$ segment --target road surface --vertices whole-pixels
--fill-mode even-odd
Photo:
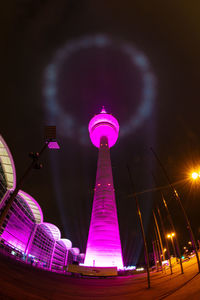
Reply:
[[[131,276],[124,276],[113,278],[75,278],[46,271],[22,263],[0,255],[0,299],[17,299],[21,300],[26,299],[67,299],[71,300],[80,299],[97,299],[101,300],[108,299],[112,300],[141,299],[165,299],[170,300],[174,299],[178,300],[191,299],[197,300],[200,299],[200,273],[199,275],[195,257],[183,263],[184,274],[181,274],[179,264],[173,268],[174,274],[170,276],[170,271],[163,272],[151,272],[151,288],[147,290],[147,285],[146,274],[139,274]]]

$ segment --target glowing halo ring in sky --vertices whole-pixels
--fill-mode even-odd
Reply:
[[[61,48],[56,53],[52,62],[47,67],[45,71],[45,82],[44,89],[45,105],[47,112],[47,121],[51,124],[55,124],[57,116],[62,124],[56,124],[62,126],[64,135],[68,137],[73,137],[75,125],[75,119],[68,113],[63,111],[62,107],[57,103],[57,79],[59,76],[59,72],[64,62],[71,57],[69,56],[78,51],[92,47],[97,47],[101,48],[110,46],[111,45],[115,45],[115,41],[105,35],[95,35],[93,36],[87,36],[69,41]],[[123,42],[119,44],[116,43],[116,47],[124,53],[128,55],[133,63],[133,66],[138,67],[142,75],[143,84],[142,93],[142,100],[136,112],[125,124],[120,124],[120,136],[122,137],[126,136],[136,130],[152,112],[155,96],[155,88],[156,82],[155,77],[151,70],[148,60],[144,54],[140,52],[130,44],[127,42]],[[88,140],[88,136],[87,125],[85,126],[80,126],[78,135],[80,143],[83,144]]]

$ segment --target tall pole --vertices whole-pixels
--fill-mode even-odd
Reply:
[[[173,249],[175,256],[176,256],[175,248],[172,234],[170,234],[170,237]]]
[[[154,241],[156,240],[152,241],[153,251],[154,256],[154,260],[157,272],[159,271],[158,266],[157,259],[158,261],[157,257],[157,253],[156,244],[155,245],[156,241]]]
[[[159,217],[162,230],[165,237],[166,246],[167,250],[167,253],[169,258],[169,262],[171,274],[173,274],[171,260],[171,256],[170,254],[168,240],[166,234],[167,234],[165,228],[161,215],[160,210],[157,206],[157,209]]]
[[[155,240],[157,248],[158,258],[161,269],[163,271],[162,265],[162,261],[161,250],[158,238],[158,234],[157,233],[156,228],[154,225]]]
[[[150,279],[149,262],[148,250],[147,245],[146,238],[144,229],[143,224],[141,213],[137,196],[136,195],[134,196],[136,203],[137,213],[139,218],[141,230],[142,231],[143,243],[144,243],[145,255],[147,270],[147,274],[148,288],[150,288]],[[134,187],[131,173],[128,164],[127,167],[129,175],[130,182],[131,184],[132,192],[134,192]]]
[[[157,220],[156,216],[154,211],[153,210],[153,214],[156,227],[157,231],[160,244],[162,254],[162,258],[164,258],[161,260],[165,260],[165,256],[163,248],[163,245],[161,237],[160,231]]]
[[[157,270],[158,272],[159,270],[159,254],[157,240],[155,235],[155,242],[154,240],[155,246],[156,256]]]
[[[194,251],[195,251],[198,267],[198,273],[200,273],[200,264],[198,252],[196,243],[193,232],[191,227],[190,222],[187,215],[185,210],[183,206],[179,196],[176,190],[174,188],[174,195],[181,208],[187,224],[187,228],[189,232],[193,247]]]
[[[161,168],[171,188],[173,193],[174,193],[175,190],[169,178],[164,166],[155,152],[152,147],[150,148]],[[177,248],[180,261],[181,271],[182,275],[184,273],[183,270],[182,261],[179,245],[177,240],[176,238],[177,244]]]
[[[166,201],[162,193],[161,194],[162,198],[165,209],[166,209],[167,215],[168,220],[171,226],[171,229],[174,231],[172,232],[176,232],[173,221],[172,220],[171,214],[170,214],[168,206]],[[180,249],[178,240],[175,234],[176,246],[177,250],[178,251],[174,250],[175,257],[180,256]],[[178,252],[178,255],[177,254]]]
[[[180,260],[180,266],[182,275],[184,273],[183,270],[182,260],[180,250],[179,242],[177,236],[178,235],[175,235],[176,247],[176,251],[174,246],[174,248],[173,248],[176,259],[178,256]],[[172,220],[171,214],[170,214],[167,203],[163,195],[164,194],[160,194],[162,195],[162,199],[166,210],[168,219],[170,224],[173,231],[176,232],[173,221]]]

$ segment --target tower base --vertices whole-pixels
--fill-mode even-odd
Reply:
[[[69,265],[67,271],[73,273],[79,274],[85,276],[99,277],[116,276],[118,275],[117,271],[117,267],[95,267],[76,265]]]

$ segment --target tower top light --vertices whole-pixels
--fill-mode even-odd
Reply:
[[[100,147],[100,139],[103,137],[107,137],[108,141],[108,144],[109,148],[113,146],[116,142],[118,137],[119,129],[119,124],[116,118],[114,117],[110,114],[108,114],[103,105],[101,112],[93,117],[90,121],[89,124],[88,129],[90,134],[90,138],[93,144],[98,148]]]
[[[102,108],[102,109],[100,113],[107,113],[103,105]]]

